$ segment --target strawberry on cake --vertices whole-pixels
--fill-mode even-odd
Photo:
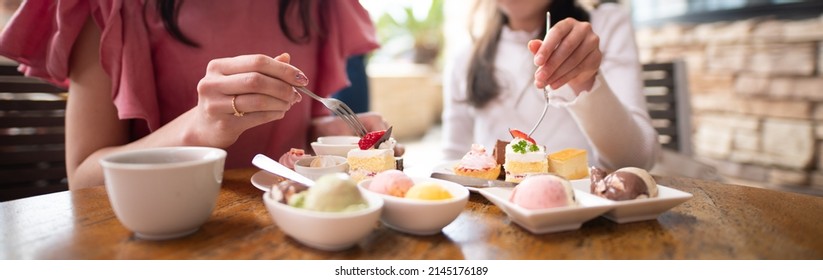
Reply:
[[[548,161],[547,154],[544,147],[536,144],[534,140],[524,133],[520,131],[512,129],[510,132],[514,139],[506,145],[505,160],[504,166],[505,174],[505,181],[518,183],[522,181],[526,176],[534,174],[544,174],[548,173]]]
[[[502,166],[490,155],[486,154],[486,150],[484,146],[479,144],[473,144],[470,151],[453,167],[453,172],[458,175],[493,180],[498,178]]]
[[[396,169],[397,167],[394,155],[394,148],[396,141],[390,137],[391,129],[387,130],[375,131],[367,133],[358,143],[359,149],[353,149],[348,152],[347,157],[347,161],[349,165],[349,173],[352,179],[357,182],[374,177],[376,174],[386,170]]]

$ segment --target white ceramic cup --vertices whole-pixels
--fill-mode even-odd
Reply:
[[[121,152],[106,156],[100,160],[104,173],[105,185],[112,208],[119,221],[140,239],[157,240],[176,238],[196,232],[210,217],[215,205],[222,181],[226,152],[222,149],[206,147],[163,147]]]

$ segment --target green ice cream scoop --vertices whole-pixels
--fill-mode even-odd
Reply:
[[[292,206],[309,210],[328,212],[344,212],[360,210],[367,208],[367,203],[354,181],[350,179],[348,175],[339,173],[325,175],[318,179],[315,184],[306,191],[296,194],[289,199],[288,203]]]

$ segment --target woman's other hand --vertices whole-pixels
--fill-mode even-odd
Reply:
[[[599,36],[593,32],[590,23],[578,21],[572,18],[566,18],[551,28],[543,40],[531,40],[528,44],[528,48],[535,55],[534,63],[538,68],[535,73],[535,86],[539,88],[549,87],[556,89],[568,83],[576,93],[591,89],[602,60],[602,54],[599,47]]]
[[[315,118],[312,122],[314,130],[313,132],[316,137],[325,136],[348,135],[356,135],[354,131],[339,117],[335,115],[326,116]],[[379,113],[373,112],[367,112],[363,113],[358,113],[357,116],[368,132],[369,131],[384,130],[388,128],[387,124]]]
[[[308,79],[300,70],[290,64],[290,55],[282,54],[274,58],[259,54],[215,59],[209,62],[205,75],[200,81],[197,88],[199,95],[198,103],[194,113],[192,130],[186,135],[188,142],[212,147],[226,147],[234,143],[244,131],[255,126],[283,118],[286,111],[303,98],[294,91],[293,86],[304,86],[308,84]]]

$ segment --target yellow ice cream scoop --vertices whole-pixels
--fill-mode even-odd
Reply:
[[[438,184],[429,182],[420,183],[413,186],[406,192],[405,198],[424,200],[440,200],[449,199],[453,196],[444,188]]]

